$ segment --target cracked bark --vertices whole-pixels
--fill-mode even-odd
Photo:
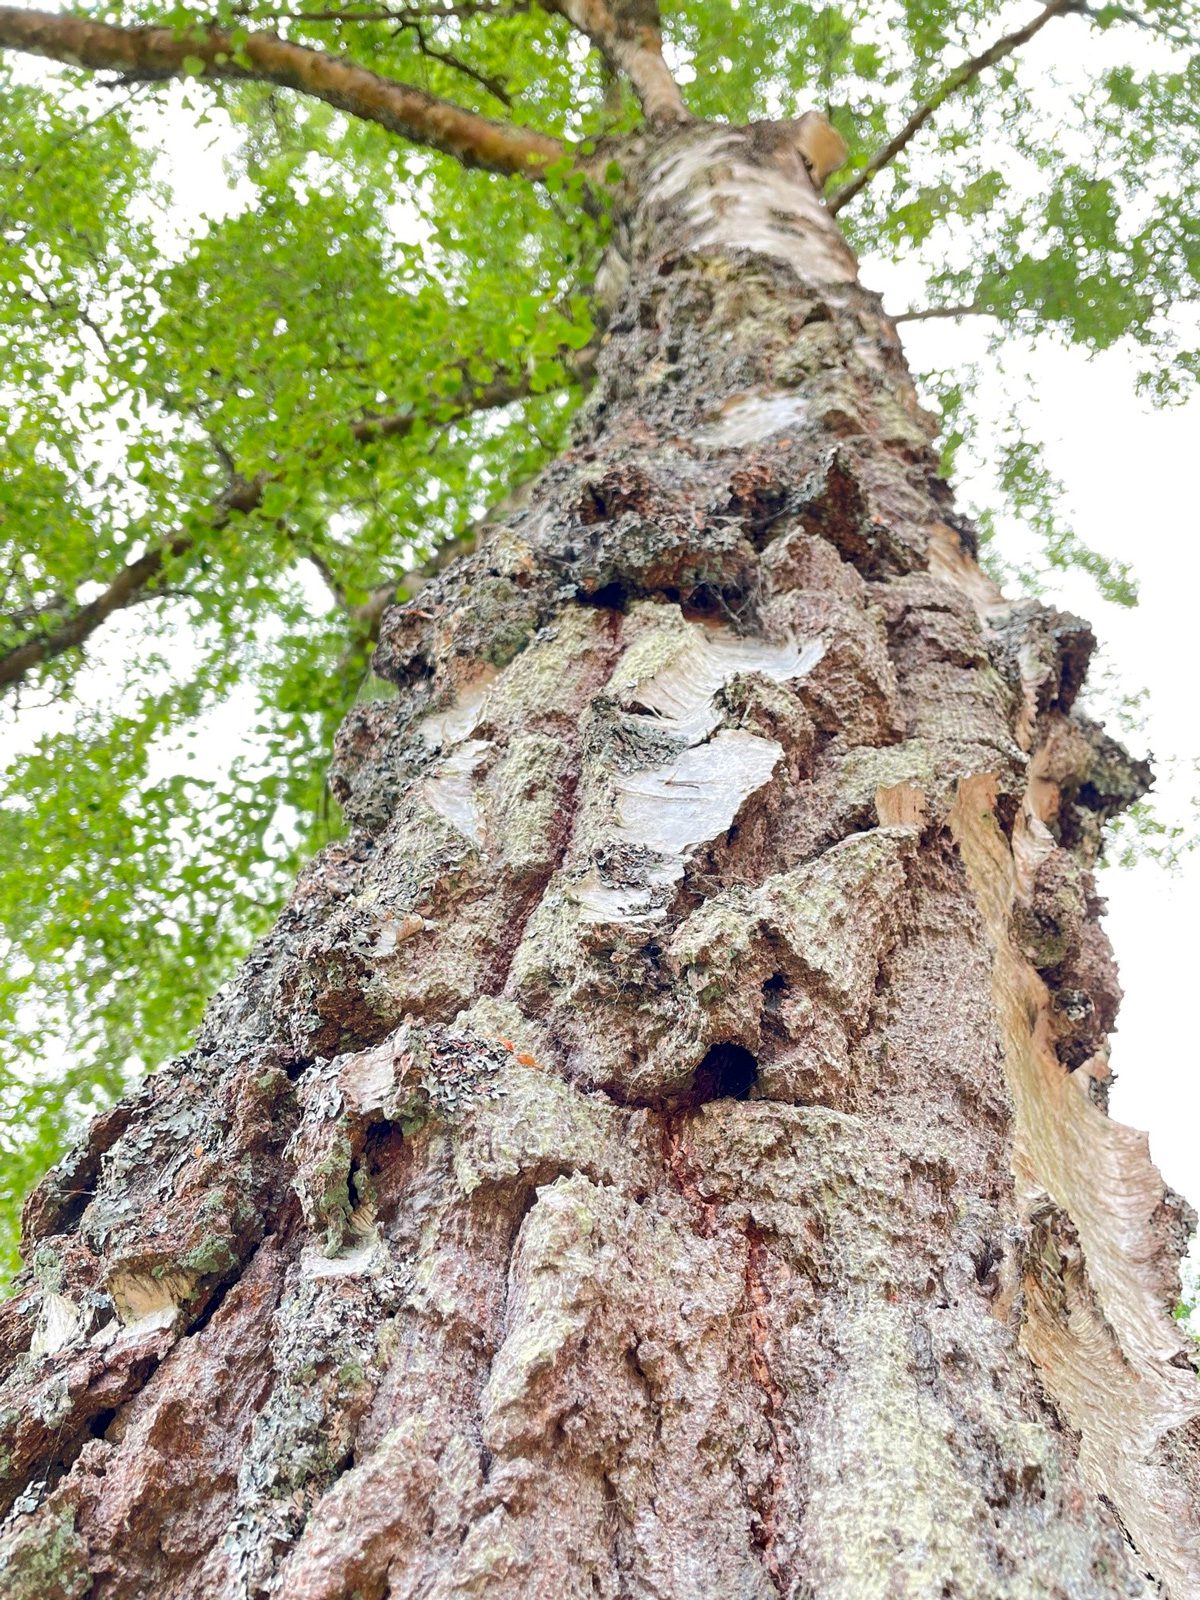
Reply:
[[[310,865],[276,928],[212,1005],[196,1047],[104,1119],[28,1203],[29,1270],[0,1316],[5,1412],[3,1594],[12,1596],[621,1597],[1126,1596],[1199,1594],[1196,1374],[1170,1316],[1189,1213],[1104,1108],[1106,1038],[1118,997],[1090,876],[1102,820],[1143,789],[1147,775],[1073,709],[1092,640],[1084,624],[1029,602],[1008,605],[981,575],[936,463],[895,334],[814,192],[790,123],[744,130],[691,126],[652,141],[631,180],[606,341],[578,438],[514,514],[383,623],[376,664],[397,695],[355,708],[339,735],[334,780],[354,830]]]

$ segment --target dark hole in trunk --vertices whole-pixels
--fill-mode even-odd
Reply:
[[[630,598],[630,591],[627,585],[618,580],[614,580],[589,593],[580,591],[576,597],[582,602],[602,608],[609,609],[623,613],[626,609]]]
[[[728,1098],[743,1100],[747,1099],[758,1077],[758,1062],[750,1051],[735,1043],[722,1042],[712,1046],[694,1073],[689,1101],[694,1106],[700,1106],[714,1100]]]
[[[90,1436],[101,1440],[117,1416],[117,1409],[110,1408],[99,1412],[89,1419],[87,1425]]]

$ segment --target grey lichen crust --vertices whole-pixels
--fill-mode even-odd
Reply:
[[[1073,710],[1090,638],[1074,618],[1002,601],[975,569],[894,336],[818,203],[782,123],[753,134],[688,128],[651,161],[624,230],[623,281],[579,437],[514,515],[385,622],[376,665],[399,692],[354,708],[339,737],[333,784],[353,827],[304,872],[282,920],[212,1005],[196,1047],[105,1118],[29,1202],[30,1270],[0,1314],[6,1428],[0,1594],[16,1596],[684,1600],[768,1597],[1108,1600],[1198,1594],[1195,1378],[1170,1320],[1172,1254],[1189,1220],[1134,1140],[1105,1119],[1106,1041],[1118,998],[1091,876],[1102,822],[1146,777]]]

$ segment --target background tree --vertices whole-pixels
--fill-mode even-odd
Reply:
[[[1133,1141],[1102,1116],[1104,1035],[1115,1003],[1087,878],[1103,818],[1138,792],[1145,775],[1072,713],[1089,645],[1075,619],[1003,604],[973,567],[973,533],[951,510],[896,343],[805,178],[846,155],[827,123],[785,120],[813,87],[856,148],[828,204],[862,246],[937,260],[923,314],[991,314],[1001,334],[1032,315],[1092,348],[1131,335],[1153,352],[1153,383],[1169,397],[1195,368],[1163,323],[1194,282],[1188,16],[1053,4],[980,48],[984,8],[685,10],[673,17],[669,73],[653,16],[572,3],[556,14],[503,8],[96,17],[0,10],[0,45],[106,75],[117,99],[98,114],[26,77],[11,89],[21,149],[8,222],[14,460],[7,683],[67,692],[77,655],[122,611],[150,632],[193,617],[196,654],[183,673],[139,642],[132,695],[23,761],[4,821],[14,853],[60,836],[64,853],[10,911],[25,945],[8,979],[26,1052],[62,1023],[79,1034],[78,1097],[173,1043],[211,979],[265,914],[278,880],[258,866],[272,828],[278,870],[307,845],[319,746],[362,680],[366,650],[386,614],[378,664],[400,697],[345,724],[337,790],[358,830],[309,872],[277,931],[211,1012],[197,1052],[100,1123],[32,1201],[27,1235],[37,1271],[8,1311],[13,1393],[11,1582],[37,1593],[231,1592],[380,1593],[432,1559],[453,1593],[485,1579],[499,1592],[619,1592],[621,1568],[683,1594],[696,1570],[727,1592],[909,1592],[1137,1594],[1140,1560],[1177,1595],[1195,1592],[1197,1552],[1187,1502],[1195,1385],[1168,1316],[1182,1213]],[[190,242],[156,237],[152,174],[133,130],[138,93],[171,77],[226,95],[257,204]],[[1106,68],[1053,128],[1016,70],[1019,48],[1049,23],[1065,31],[1156,30],[1165,69]],[[232,796],[162,771],[174,737],[251,673],[265,689],[264,770],[236,773]],[[416,561],[549,456],[598,360],[583,441],[483,530],[480,553],[389,614]],[[428,1446],[410,1385],[482,1419],[483,1455],[448,1487],[475,1422]],[[435,1528],[407,1549],[394,1517],[445,1492],[473,1554],[446,1557]],[[711,1472],[661,1486],[653,1518],[676,1529],[660,1553],[640,1519],[662,1453],[716,1452]],[[1044,518],[1048,485],[1020,435],[1002,462],[1015,502]],[[429,839],[428,811],[493,860],[485,880]],[[686,838],[664,819],[664,775],[704,792]],[[39,1160],[73,1106],[14,1074],[10,1093],[46,1107]],[[207,1429],[186,1485],[168,1463],[178,1416]],[[698,1293],[699,1345],[660,1273],[671,1258]],[[1052,528],[1047,558],[1089,561],[1110,589],[1124,582]],[[557,767],[556,735],[587,716],[597,738]],[[188,1406],[207,1382],[229,1453]],[[542,860],[559,814],[578,817],[568,855]],[[617,770],[626,811],[611,838],[599,820]],[[295,574],[309,567],[333,596],[324,616]],[[605,335],[588,290],[604,247]],[[381,1262],[424,1261],[420,1294]],[[935,1408],[911,1438],[887,1437],[920,1404]],[[762,1153],[800,1138],[807,1166]],[[711,1380],[721,1418],[694,1432]],[[977,1082],[1004,1054],[1007,1091]],[[46,992],[52,952],[73,992]],[[630,1210],[655,1196],[663,1234]],[[152,1437],[161,1465],[127,1476]],[[164,1499],[187,1532],[163,1539]],[[29,549],[33,509],[54,535]],[[368,864],[390,848],[400,880]],[[872,1493],[839,1499],[847,1472]]]

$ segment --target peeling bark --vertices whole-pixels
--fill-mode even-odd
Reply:
[[[894,333],[813,189],[795,124],[744,130],[690,126],[652,142],[630,182],[605,344],[578,438],[515,514],[383,622],[376,666],[397,694],[353,709],[338,738],[334,783],[354,827],[305,871],[280,922],[212,1005],[196,1047],[104,1119],[29,1201],[27,1273],[0,1316],[7,1431],[1,1593],[13,1596],[563,1597],[1102,1597],[1199,1594],[1196,1374],[1170,1314],[1190,1211],[1161,1185],[1142,1140],[1106,1118],[1106,1038],[1118,997],[1091,876],[1102,824],[1148,777],[1073,709],[1091,642],[1078,619],[1002,598],[976,568],[971,529],[956,516]]]

